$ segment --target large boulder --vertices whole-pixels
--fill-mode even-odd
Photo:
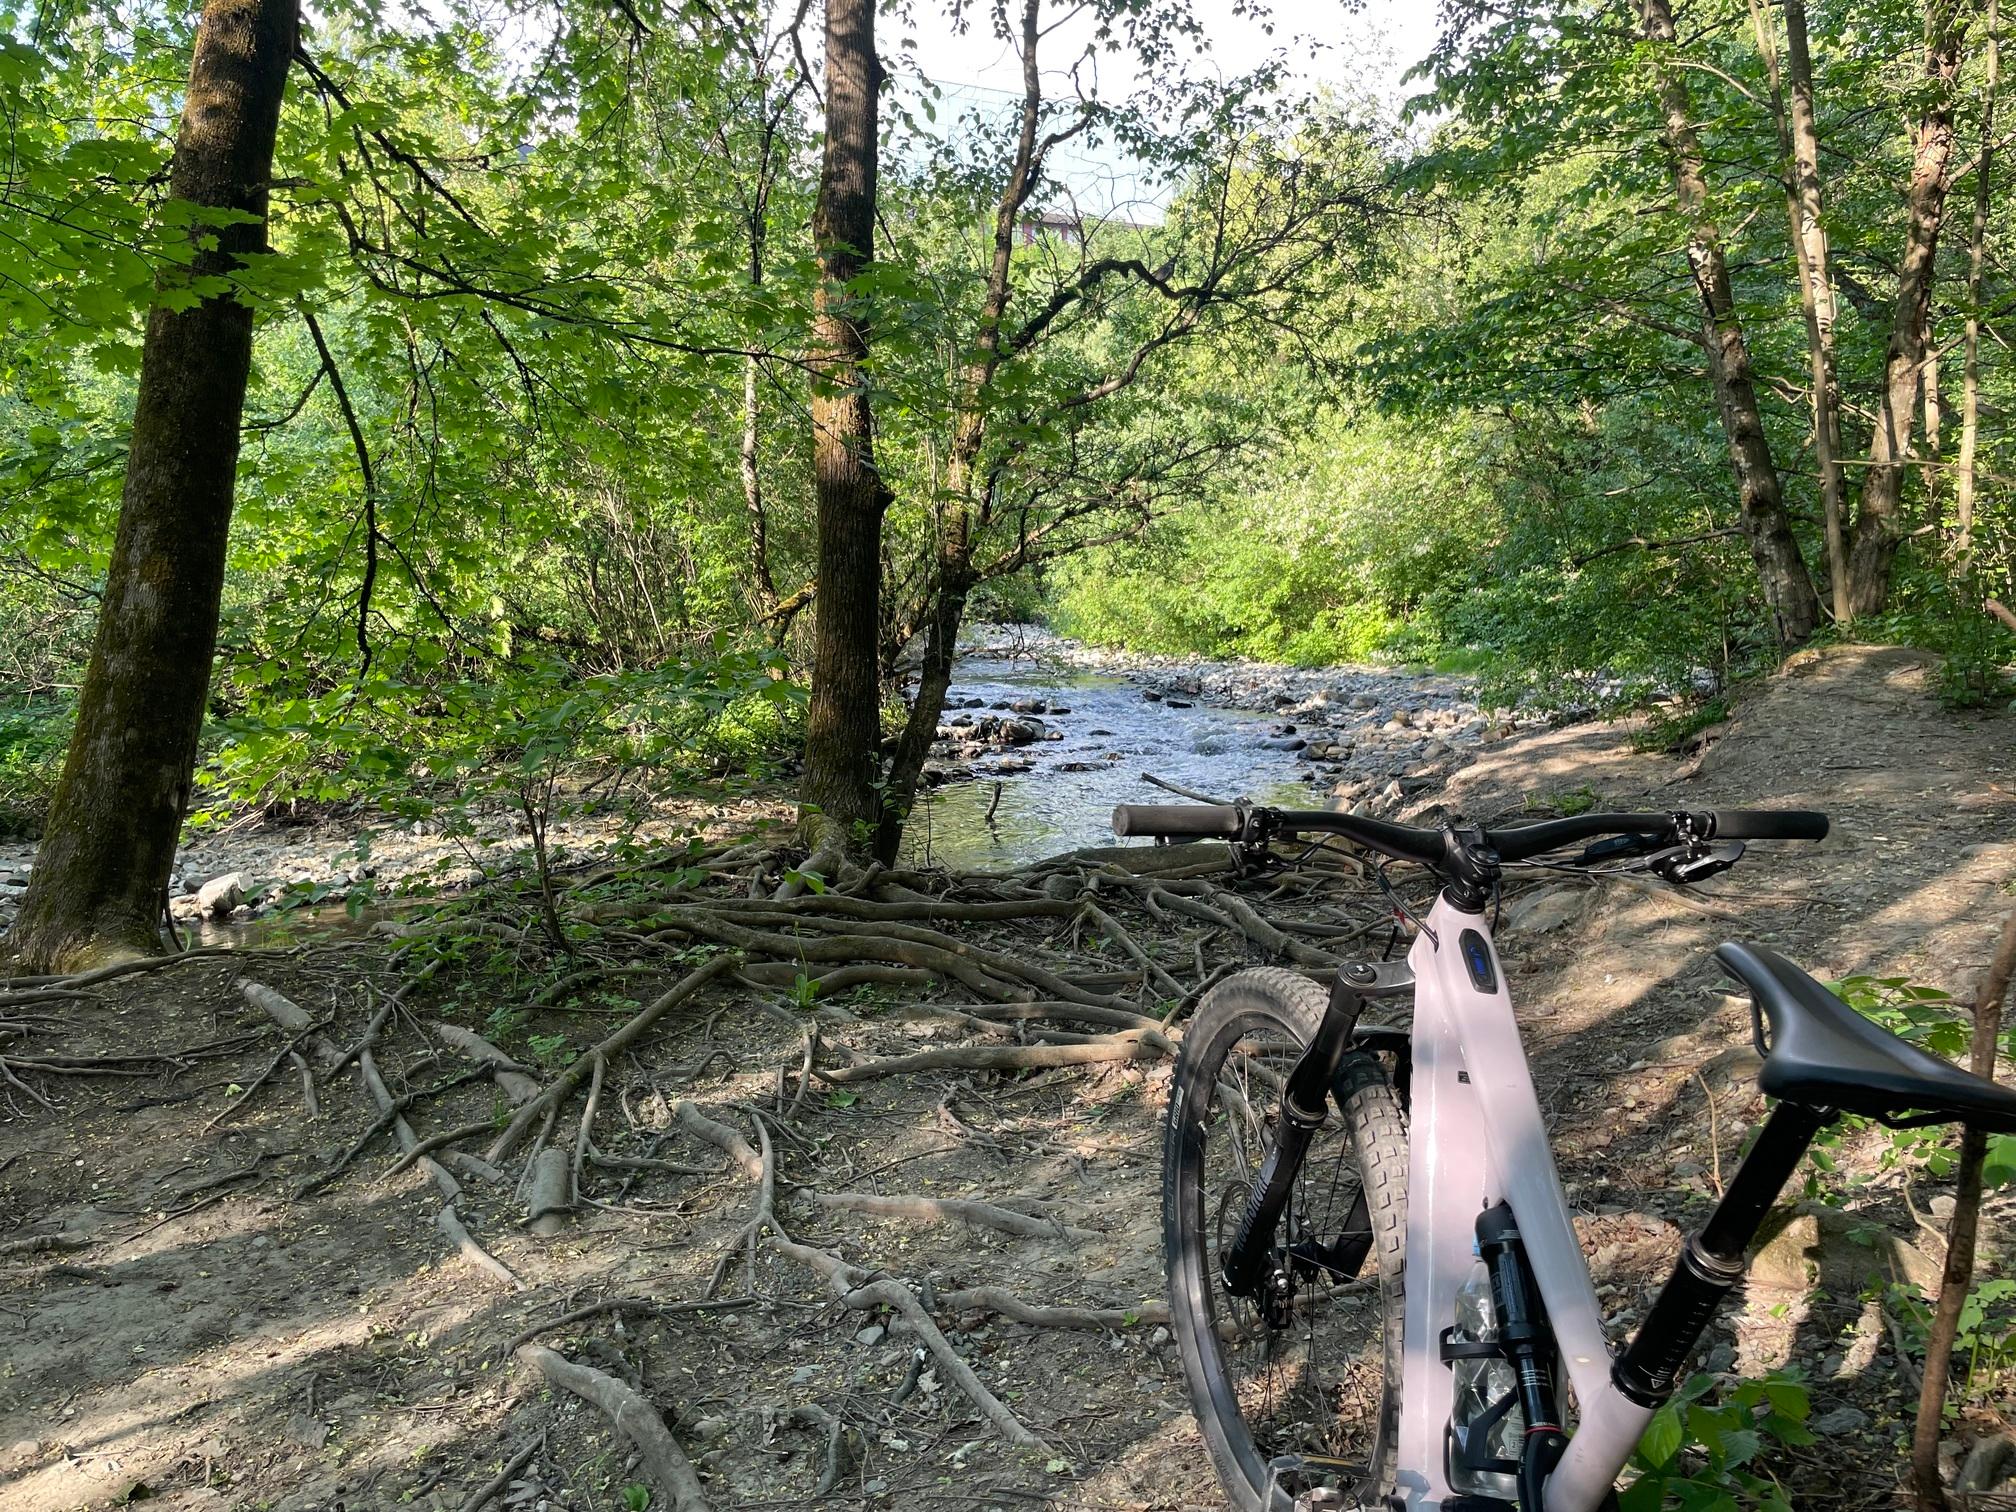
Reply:
[[[244,902],[249,889],[246,877],[240,872],[230,872],[210,879],[198,889],[197,899],[200,912],[208,917],[228,918],[233,910]]]

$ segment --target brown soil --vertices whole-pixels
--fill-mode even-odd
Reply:
[[[680,1008],[609,1070],[595,1140],[604,1152],[705,1167],[712,1175],[600,1170],[555,1238],[534,1238],[511,1188],[463,1176],[459,1210],[475,1239],[524,1283],[515,1290],[462,1261],[434,1230],[441,1194],[417,1168],[387,1178],[397,1147],[384,1135],[319,1193],[292,1195],[371,1127],[375,1113],[350,1071],[328,1079],[312,1119],[291,1065],[246,1095],[284,1043],[236,988],[246,978],[277,988],[348,1047],[401,978],[380,944],[199,959],[10,1013],[28,1024],[0,1046],[31,1091],[0,1088],[0,1512],[55,1512],[149,1498],[166,1508],[457,1509],[520,1448],[535,1447],[494,1505],[601,1512],[646,1479],[629,1444],[595,1408],[552,1390],[505,1349],[520,1332],[596,1300],[705,1298],[756,1299],[710,1312],[605,1314],[542,1334],[539,1342],[636,1386],[670,1422],[717,1508],[807,1506],[829,1472],[826,1415],[846,1425],[828,1504],[909,1509],[1219,1508],[1158,1308],[1158,1121],[1169,1070],[1160,1058],[1012,1074],[941,1070],[797,1092],[807,1024],[753,1011],[749,989],[722,987]],[[2009,721],[1943,714],[1912,654],[1852,648],[1805,656],[1750,700],[1699,762],[1634,752],[1626,728],[1584,725],[1493,746],[1440,799],[1484,820],[1587,788],[1615,807],[1817,806],[1835,815],[1836,835],[1820,847],[1756,845],[1751,862],[1700,891],[1728,919],[1610,884],[1546,904],[1513,897],[1503,945],[1598,1277],[1627,1319],[1762,1110],[1743,1063],[1749,1019],[1705,957],[1726,936],[1772,941],[1822,976],[1874,970],[1967,991],[1984,962],[2016,865]],[[1712,1344],[1711,1367],[1803,1366],[1820,1416],[1852,1407],[1867,1416],[1774,1465],[1800,1505],[1894,1505],[1909,1407],[1892,1337],[1856,1271],[1821,1239],[1817,1279],[1793,1246]],[[738,1240],[757,1202],[752,1182],[674,1120],[682,1098],[755,1141],[755,1109],[777,1142],[778,1216],[795,1239],[916,1286],[927,1305],[966,1287],[1120,1312],[1114,1327],[1061,1329],[940,1305],[936,1323],[979,1378],[1047,1447],[1009,1448],[939,1368],[911,1377],[915,1340],[879,1312],[846,1308],[814,1270]],[[558,1068],[687,968],[603,981],[574,1005],[492,1026],[492,1012],[530,997],[524,942],[446,965],[391,1021],[376,1054],[395,1095],[434,1088],[468,1069],[425,1032],[446,1017]],[[821,1066],[968,1042],[967,1025],[906,1010],[908,988],[842,999],[857,1021],[820,1020]],[[1830,1186],[1908,1267],[1938,1253],[1910,1212],[1931,1213],[1939,1187],[1910,1162],[1877,1172],[1869,1145],[1869,1178]],[[976,1198],[1094,1232],[1082,1238],[876,1216],[819,1205],[813,1190]],[[486,1080],[452,1086],[408,1110],[421,1137],[505,1111]],[[1056,917],[1000,927],[988,937],[1035,958],[1067,948]],[[19,1064],[50,1056],[155,1055],[167,1046],[179,1057],[63,1075]],[[1958,1438],[1972,1437],[2010,1404],[1981,1389],[1967,1399]],[[1154,946],[1187,984],[1196,971],[1171,937]],[[8,1239],[61,1234],[64,1248],[7,1252]],[[555,1140],[571,1150],[579,1098],[558,1119]]]

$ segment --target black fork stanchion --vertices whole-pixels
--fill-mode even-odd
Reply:
[[[1225,1254],[1223,1282],[1234,1295],[1252,1296],[1262,1283],[1274,1246],[1274,1236],[1311,1141],[1325,1120],[1332,1086],[1363,1007],[1363,997],[1341,972],[1336,979],[1316,1035],[1292,1068],[1282,1098],[1280,1128],[1252,1186],[1243,1220]]]
[[[1832,1110],[1781,1102],[1775,1107],[1720,1202],[1702,1229],[1688,1239],[1674,1270],[1636,1334],[1613,1368],[1612,1378],[1622,1394],[1639,1406],[1658,1407],[1670,1397],[1680,1374],[1724,1297],[1743,1276],[1747,1248],[1817,1132],[1834,1118]]]

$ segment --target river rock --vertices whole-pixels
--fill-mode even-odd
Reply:
[[[1843,1406],[1810,1419],[1808,1425],[1812,1432],[1825,1436],[1833,1436],[1860,1431],[1868,1426],[1870,1420],[1867,1413],[1853,1406]]]
[[[1010,711],[1019,714],[1032,714],[1039,715],[1048,711],[1047,701],[1040,698],[1024,698],[1015,700],[1010,705]]]
[[[201,913],[214,917],[226,917],[243,902],[247,891],[247,879],[242,872],[230,872],[212,878],[201,885],[197,892],[198,905]]]

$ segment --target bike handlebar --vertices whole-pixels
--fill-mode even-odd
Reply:
[[[1238,808],[1228,805],[1123,805],[1116,806],[1111,820],[1114,835],[1124,838],[1133,836],[1237,838],[1244,826],[1244,816]]]
[[[1450,839],[1442,830],[1408,826],[1335,811],[1303,811],[1229,805],[1119,805],[1113,813],[1112,830],[1119,837],[1218,838],[1259,842],[1278,834],[1334,834],[1396,859],[1440,868],[1449,857]],[[1678,844],[1684,836],[1701,841],[1716,839],[1823,839],[1829,831],[1828,817],[1818,812],[1789,810],[1643,813],[1591,813],[1509,828],[1464,832],[1459,838],[1483,845],[1504,862],[1524,860],[1581,841],[1616,835],[1641,835],[1658,844]]]

